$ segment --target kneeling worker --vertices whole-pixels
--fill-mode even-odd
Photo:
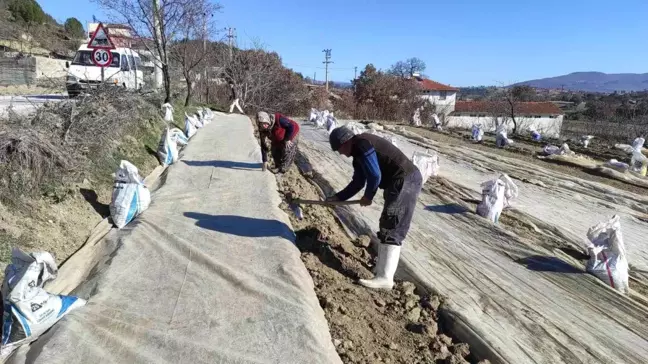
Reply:
[[[263,170],[266,170],[268,148],[265,139],[269,139],[271,144],[270,151],[278,173],[285,173],[291,166],[296,156],[297,151],[298,135],[300,127],[296,122],[286,117],[279,113],[269,114],[265,112],[259,112],[257,115],[257,121],[259,128],[260,145],[262,154]]]
[[[384,206],[380,219],[378,236],[380,240],[377,263],[374,271],[375,277],[370,280],[360,280],[359,283],[365,287],[377,289],[391,289],[394,283],[393,279],[398,264],[402,243],[407,234],[422,185],[422,176],[417,167],[407,158],[403,152],[386,139],[368,133],[356,135],[348,128],[343,126],[333,130],[330,135],[330,144],[332,149],[343,155],[353,158],[354,173],[351,181],[348,186],[327,200],[332,201],[344,201],[349,199],[359,192],[366,184],[365,191],[360,203],[363,206],[370,206],[378,188],[382,188],[384,192]]]

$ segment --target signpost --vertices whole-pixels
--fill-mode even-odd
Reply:
[[[101,68],[101,82],[104,83],[104,68],[109,66],[112,62],[113,58],[111,50],[116,48],[104,26],[103,23],[99,23],[87,46],[89,49],[93,49],[92,56],[92,60],[95,65]]]
[[[110,50],[102,49],[94,49],[92,53],[92,60],[95,65],[99,67],[107,67],[112,63],[113,57],[112,53]]]

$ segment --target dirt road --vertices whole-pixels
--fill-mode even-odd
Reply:
[[[471,345],[471,350],[479,356],[503,363],[608,363],[612,362],[643,363],[648,356],[648,329],[645,324],[648,311],[640,302],[619,295],[582,270],[582,243],[588,227],[617,213],[622,216],[622,226],[632,265],[647,267],[648,257],[639,237],[647,235],[647,225],[638,217],[644,213],[645,197],[496,154],[409,135],[397,137],[396,143],[407,154],[425,147],[436,150],[441,155],[441,178],[427,184],[419,200],[420,204],[404,249],[398,274],[446,297],[446,303],[440,313],[457,337]],[[312,169],[317,183],[328,193],[346,186],[352,172],[350,161],[331,152],[325,131],[303,124],[301,150]],[[479,197],[480,183],[497,175],[501,171],[513,176],[520,189],[520,197],[515,203],[515,210],[507,212],[498,227],[473,214],[474,206],[467,202]],[[335,210],[348,230],[360,235],[376,231],[382,203],[379,197],[370,208],[348,207]]]

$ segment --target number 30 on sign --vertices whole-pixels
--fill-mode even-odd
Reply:
[[[112,62],[113,56],[112,58],[112,54],[109,50],[103,49],[95,49],[92,53],[92,60],[96,66],[101,67],[105,67],[109,66]]]

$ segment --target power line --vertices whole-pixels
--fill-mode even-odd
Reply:
[[[326,67],[316,66],[312,66],[297,64],[288,63],[284,63],[285,66],[293,67],[297,67],[313,69],[326,69]],[[328,67],[329,70],[355,70],[353,69],[358,67]]]

